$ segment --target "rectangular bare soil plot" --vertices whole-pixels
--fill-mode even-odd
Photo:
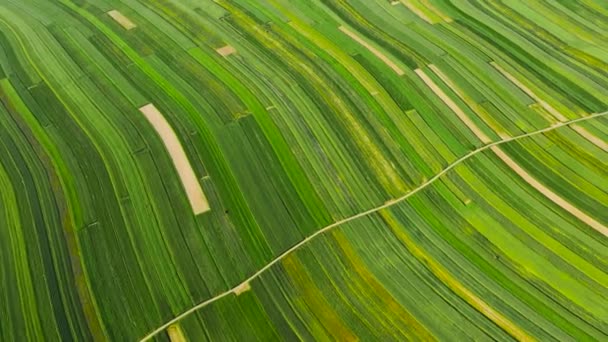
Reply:
[[[226,45],[226,46],[216,49],[216,52],[222,56],[225,57],[236,53],[236,49],[230,45]]]
[[[125,16],[120,12],[116,10],[112,10],[107,12],[107,14],[123,27],[124,29],[129,30],[133,29],[133,28],[137,27],[130,19]]]
[[[180,178],[190,203],[195,215],[203,213],[210,210],[209,204],[182,146],[174,131],[164,117],[153,104],[147,104],[139,109],[155,129],[161,138],[171,158]]]

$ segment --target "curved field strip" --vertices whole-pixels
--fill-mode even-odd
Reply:
[[[439,173],[404,196],[388,201],[380,206],[352,216],[331,224],[319,230],[284,252],[237,286],[216,296],[196,305],[163,325],[152,332],[142,339],[142,341],[148,340],[169,327],[175,324],[189,315],[214,302],[230,294],[240,295],[244,288],[250,289],[250,283],[283,259],[287,258],[292,253],[319,236],[348,222],[376,213],[406,200],[413,195],[427,187],[460,164],[473,157],[478,153],[482,152],[489,149],[496,153],[508,166],[517,168],[516,173],[529,182],[534,182],[534,187],[539,187],[538,190],[548,190],[534,180],[530,179],[528,175],[516,165],[512,165],[513,161],[510,159],[504,160],[509,157],[501,150],[497,150],[497,145],[547,132],[568,125],[572,125],[578,122],[583,121],[600,116],[608,115],[608,112],[578,119],[571,122],[565,122],[553,127],[500,141],[490,143],[478,149],[471,152],[450,165]],[[589,225],[606,236],[605,228],[567,203],[563,203],[561,198],[555,199],[551,198],[580,220]],[[524,338],[522,334],[518,339]],[[488,312],[493,312],[489,308]]]
[[[146,118],[155,129],[161,138],[170,155],[181,180],[184,189],[192,207],[194,214],[197,215],[210,210],[209,205],[185,153],[175,133],[159,111],[153,104],[147,104],[139,109]]]
[[[5,0],[0,7],[0,339],[103,341],[328,340],[604,340],[608,338],[608,79],[608,8],[600,1],[405,0],[401,1],[325,0],[297,1],[275,0]]]

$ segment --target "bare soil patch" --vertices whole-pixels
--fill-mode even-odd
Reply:
[[[195,174],[183,148],[177,136],[169,124],[164,117],[153,104],[149,104],[140,108],[140,110],[155,129],[161,138],[172,160],[180,178],[195,215],[208,211],[210,208],[201,186]]]
[[[222,56],[225,57],[236,53],[236,49],[230,45],[226,45],[226,46],[216,49],[216,52]]]
[[[112,10],[107,12],[107,14],[123,27],[124,29],[129,30],[133,29],[134,28],[138,26],[135,24],[128,18],[123,14],[117,10]]]

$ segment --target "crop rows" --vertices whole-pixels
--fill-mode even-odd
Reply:
[[[172,341],[235,340],[606,340],[608,334],[608,7],[603,1],[445,0],[260,0],[4,0],[0,6],[0,340],[168,340]]]

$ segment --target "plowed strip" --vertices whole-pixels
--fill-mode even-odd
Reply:
[[[163,141],[165,146],[168,151],[178,173],[195,215],[208,211],[210,208],[202,189],[182,146],[174,131],[166,120],[153,104],[149,104],[140,108],[140,110],[155,129]]]
[[[232,46],[230,45],[226,45],[226,46],[219,48],[215,51],[219,54],[224,57],[226,57],[232,54],[236,53],[236,49]]]
[[[504,69],[501,66],[494,62],[490,62],[490,65],[494,67],[498,71],[505,77],[508,79],[530,97],[536,101],[543,108],[557,119],[562,122],[569,120],[552,106],[543,100],[538,96],[529,88],[521,82],[514,76]]]
[[[144,342],[149,340],[172,325],[180,321],[194,312],[208,305],[232,294],[236,294],[237,290],[254,280],[278,263],[319,236],[339,227],[345,223],[350,222],[390,207],[404,201],[428,187],[443,176],[465,161],[469,160],[478,154],[492,147],[510,142],[545,133],[578,122],[586,121],[591,119],[608,115],[608,111],[572,120],[539,130],[506,139],[493,142],[468,153],[452,163],[440,172],[406,194],[398,198],[390,200],[379,206],[343,219],[335,222],[316,231],[276,257],[261,268],[255,273],[236,286],[202,302],[190,308],[157,328],[141,339],[140,342]]]
[[[483,143],[489,143],[493,141],[473,122],[443,90],[437,86],[431,78],[421,69],[416,69],[415,72],[424,82],[436,95],[442,99],[442,100],[460,119]]]
[[[603,235],[608,236],[608,228],[568,202],[542,184],[530,175],[497,146],[490,146],[491,150],[515,172],[529,184],[549,199],[583,222],[595,229]],[[485,144],[491,141],[442,90],[420,69],[414,70],[423,80],[458,116],[474,133]]]
[[[585,128],[578,125],[572,125],[572,128],[578,133],[586,139],[598,147],[607,152],[608,152],[608,143],[594,135],[586,129]]]
[[[339,29],[344,33],[361,45],[367,49],[380,59],[388,66],[396,72],[400,76],[404,74],[404,71],[385,55],[380,51],[360,37],[354,32],[343,26],[340,26]]]
[[[537,180],[513,160],[497,146],[492,146],[491,150],[506,164],[516,173],[529,184],[538,191],[553,202],[580,220],[593,228],[602,234],[608,237],[608,228],[568,202],[552,191]]]
[[[136,26],[130,19],[125,16],[120,12],[116,10],[112,10],[106,13],[108,14],[108,15],[121,25],[124,29],[129,30],[130,30],[136,27]]]

